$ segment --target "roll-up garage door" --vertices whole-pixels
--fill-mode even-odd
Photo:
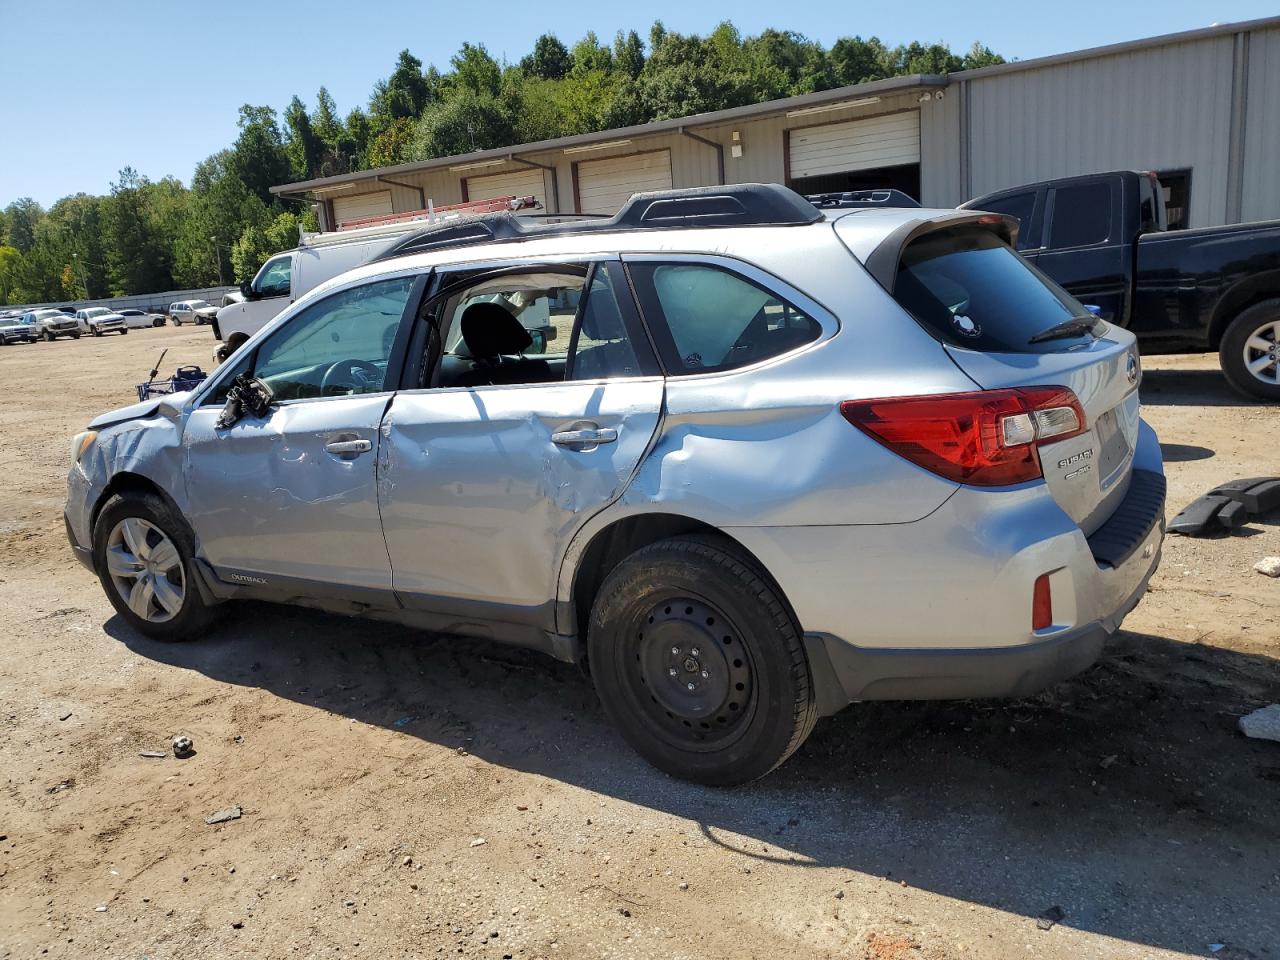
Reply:
[[[912,110],[884,116],[790,130],[789,138],[790,176],[793,180],[838,173],[920,163],[920,124],[918,111]]]
[[[615,214],[634,193],[672,188],[670,153],[667,149],[653,152],[604,159],[578,162],[577,171],[579,213]]]
[[[345,197],[335,197],[333,201],[334,216],[339,224],[362,218],[394,213],[390,190]]]
[[[466,179],[466,195],[468,200],[473,201],[512,196],[519,197],[532,196],[546,207],[544,171],[537,169],[526,169],[517,171],[492,175],[470,177]]]

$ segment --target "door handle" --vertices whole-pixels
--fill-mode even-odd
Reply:
[[[582,447],[614,442],[617,440],[617,431],[613,428],[590,428],[556,432],[551,435],[552,442],[558,445],[574,447]]]
[[[347,439],[331,441],[325,444],[325,451],[337,455],[354,455],[370,451],[373,443],[367,439]]]

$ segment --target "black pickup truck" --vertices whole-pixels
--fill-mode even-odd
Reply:
[[[1280,400],[1280,221],[1168,231],[1161,186],[1154,174],[1122,171],[1048,181],[1007,189],[968,201],[962,207],[1011,215],[1021,221],[1017,245],[1021,254],[1084,303],[1099,308],[1102,317],[1134,332],[1146,353],[1218,351],[1226,379],[1241,392],[1260,399]]]

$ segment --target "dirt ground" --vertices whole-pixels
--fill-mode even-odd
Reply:
[[[164,365],[209,361],[210,331],[186,328],[0,349],[0,608],[0,958],[370,957],[909,958],[1280,957],[1280,744],[1246,739],[1235,727],[1241,713],[1280,699],[1280,584],[1251,570],[1260,557],[1280,554],[1280,516],[1214,541],[1169,538],[1153,588],[1093,670],[1027,701],[857,705],[826,721],[782,771],[748,788],[720,792],[672,781],[647,768],[605,723],[588,682],[575,670],[521,651],[261,604],[239,609],[204,643],[162,646],[128,631],[66,545],[61,519],[69,437],[97,412],[126,403],[163,345],[171,349]],[[1168,458],[1171,514],[1219,480],[1280,473],[1280,409],[1244,403],[1222,382],[1213,357],[1149,358],[1143,396]],[[179,732],[194,737],[197,753],[187,760],[144,758]],[[207,815],[238,804],[240,820],[207,826]],[[1042,931],[1036,918],[1057,906],[1063,919]]]

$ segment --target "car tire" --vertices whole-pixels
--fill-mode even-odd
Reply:
[[[47,330],[42,333],[42,335],[47,342],[53,342],[56,338]]]
[[[80,339],[81,334],[78,332],[74,332],[70,334],[72,339],[76,340]]]
[[[1237,391],[1247,396],[1263,400],[1280,401],[1280,297],[1257,303],[1243,311],[1229,324],[1222,338],[1219,349],[1221,367],[1228,382]],[[1272,362],[1257,372],[1249,370],[1250,361],[1256,363],[1269,357]]]
[[[101,331],[95,327],[91,327],[91,334],[96,337],[101,336]]]
[[[120,332],[122,336],[124,335],[128,335],[128,329],[126,328],[127,329],[122,329]]]
[[[682,536],[650,544],[624,559],[606,577],[593,604],[588,629],[588,665],[605,712],[631,746],[656,768],[678,778],[715,786],[734,786],[764,776],[781,764],[805,741],[816,721],[815,691],[799,628],[775,586],[729,541],[705,536]]]
[[[194,564],[194,536],[183,518],[159,495],[149,492],[130,491],[112,496],[100,511],[93,531],[93,565],[110,602],[132,629],[153,639],[172,642],[194,640],[206,633],[216,619],[217,605],[206,602],[200,588]],[[148,579],[136,596],[132,588],[141,581],[138,573],[115,574],[135,569]],[[157,567],[171,557],[173,561],[164,569]],[[114,555],[108,566],[108,550]]]

